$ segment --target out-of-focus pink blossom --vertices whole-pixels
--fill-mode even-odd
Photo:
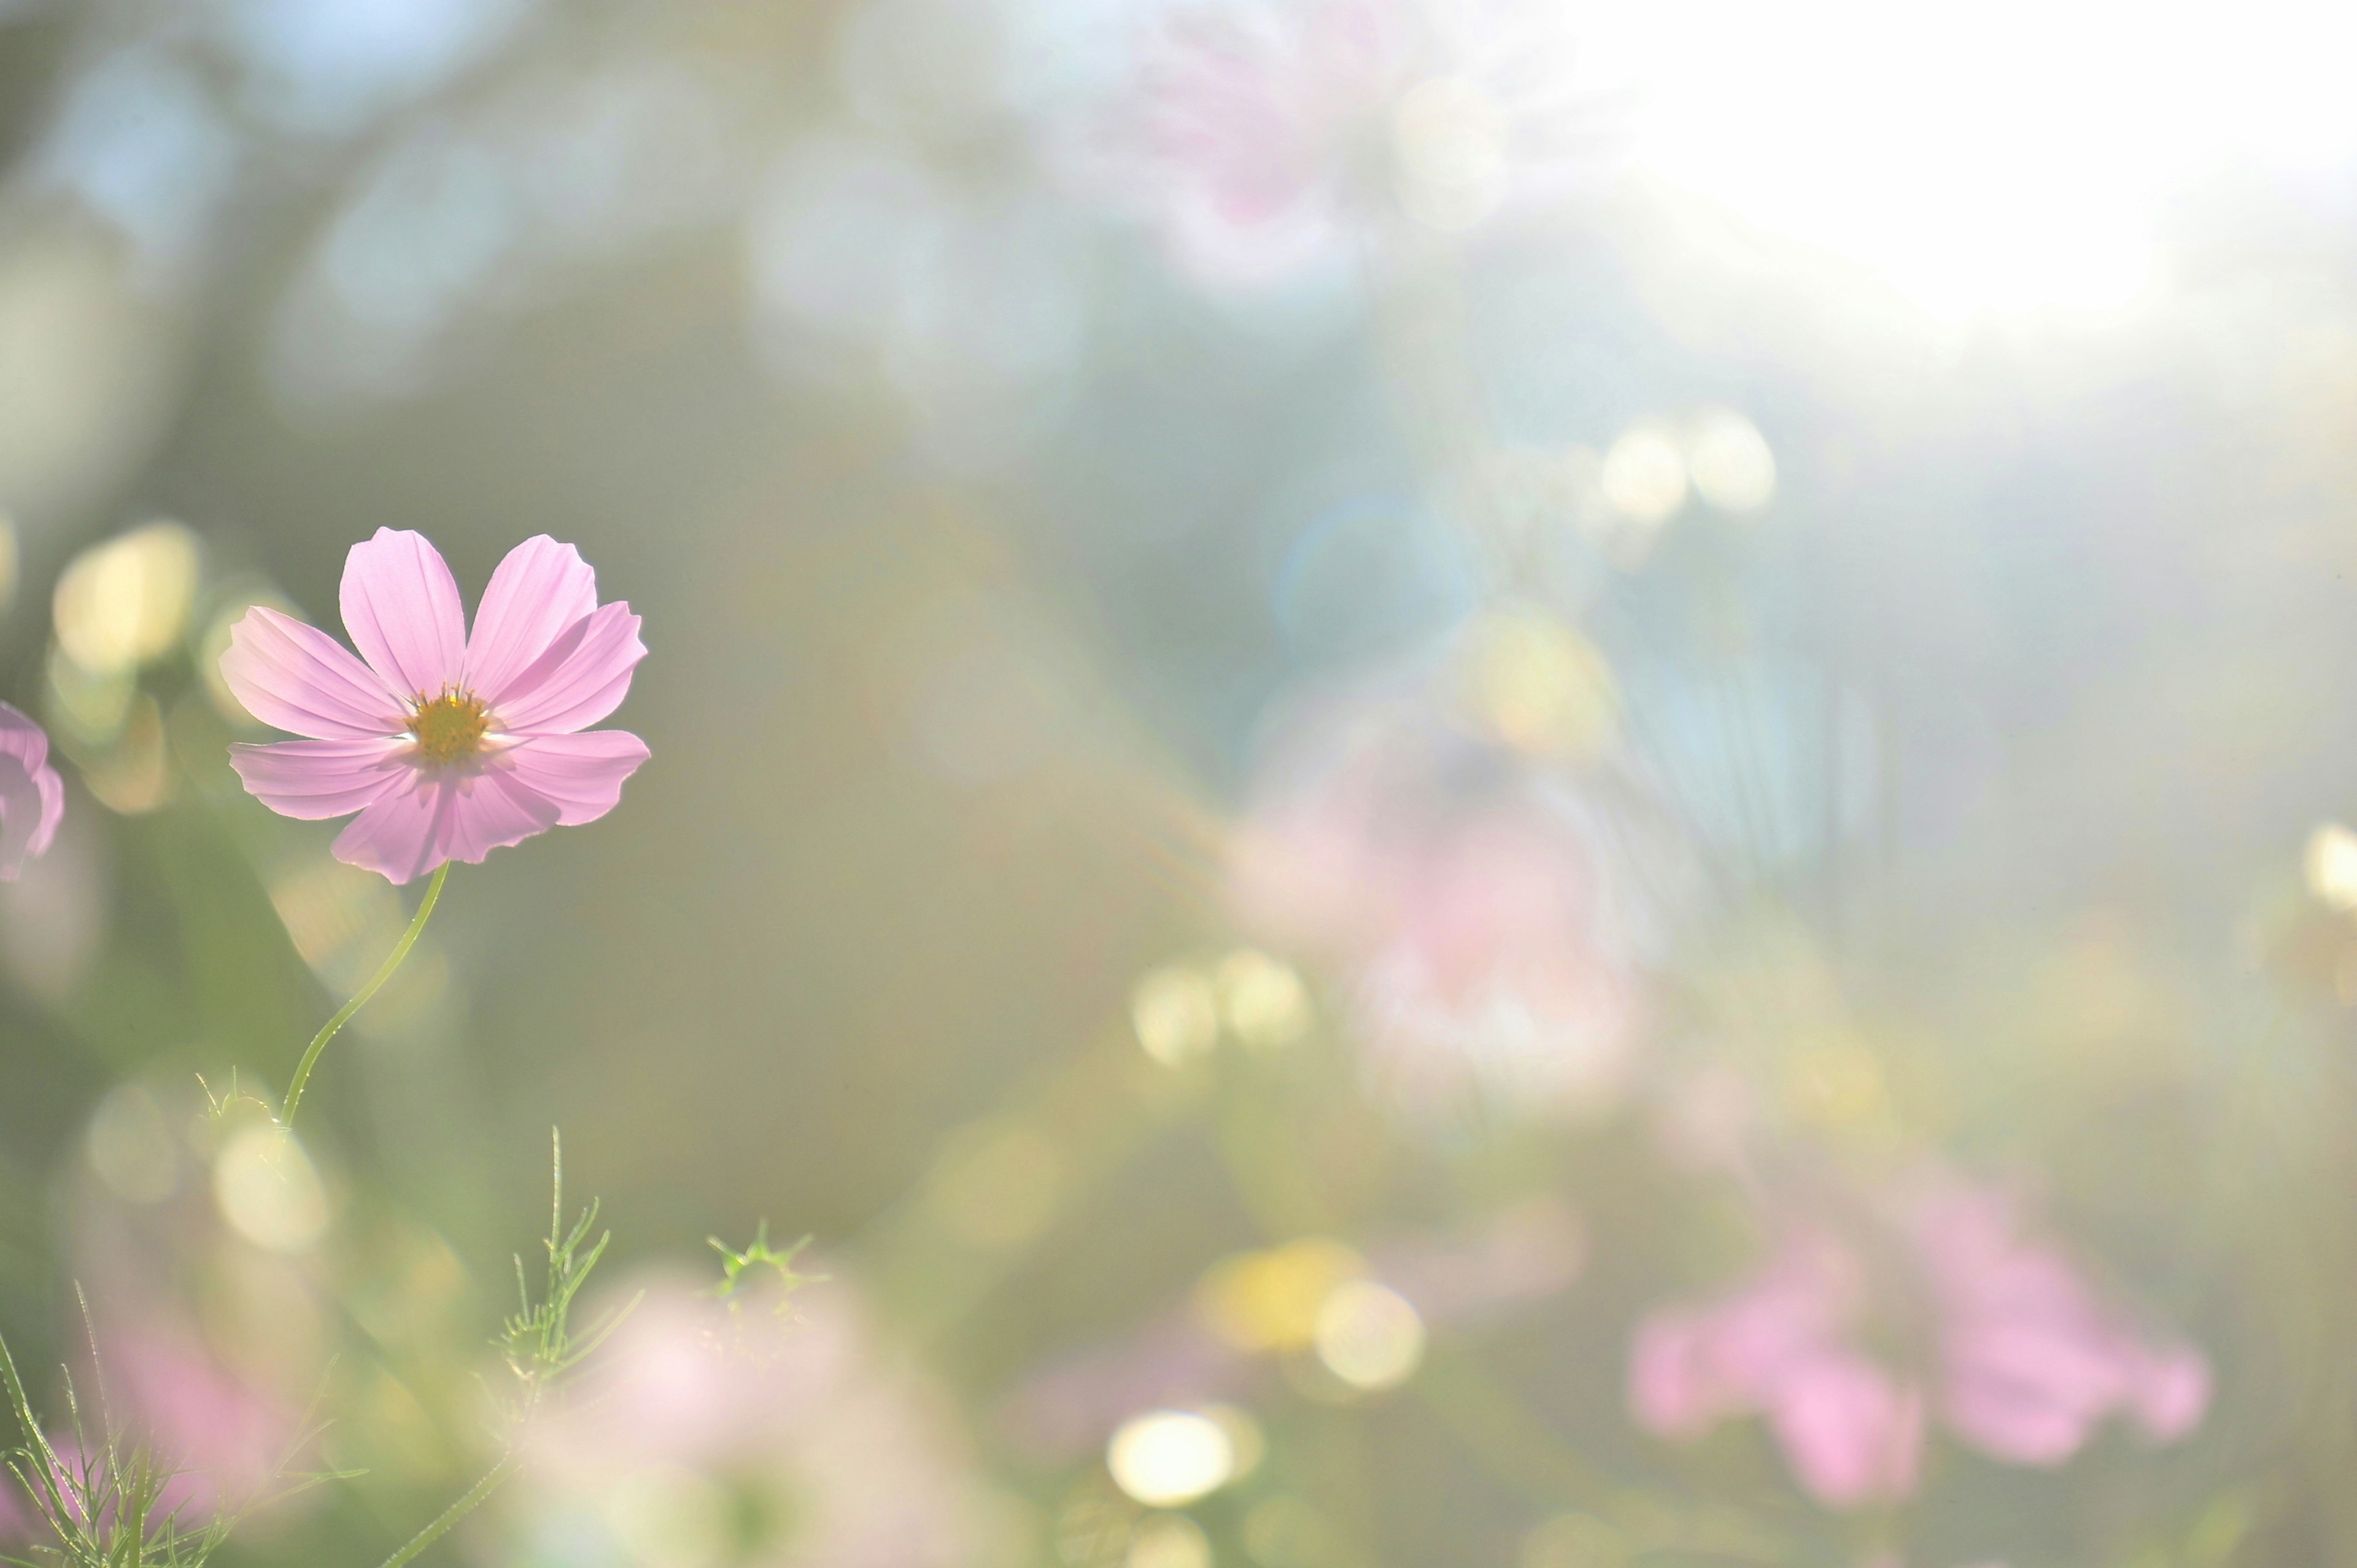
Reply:
[[[1167,16],[1142,44],[1135,76],[1115,111],[1105,183],[1146,208],[1183,265],[1211,283],[1265,284],[1336,256],[1402,216],[1444,231],[1469,228],[1501,208],[1596,184],[1612,166],[1614,102],[1600,81],[1572,8],[1524,0],[1211,0]]]
[[[155,1321],[101,1337],[107,1389],[162,1463],[183,1473],[191,1506],[208,1511],[219,1503],[242,1509],[269,1491],[300,1434],[301,1415],[221,1363],[184,1326]]]
[[[1662,953],[1665,921],[1634,865],[1648,834],[1637,798],[1609,779],[1574,781],[1466,733],[1421,699],[1348,703],[1292,727],[1287,744],[1263,768],[1230,849],[1231,893],[1241,921],[1266,940],[1326,960],[1346,978],[1351,1020],[1365,1048],[1368,1075],[1380,1097],[1423,1116],[1461,1114],[1471,1098],[1512,1110],[1575,1112],[1609,1104],[1620,1092],[1645,1012],[1641,972]]]
[[[595,574],[573,547],[539,535],[514,548],[491,575],[470,633],[452,573],[430,542],[414,532],[383,529],[350,551],[341,585],[342,617],[361,659],[317,630],[263,606],[237,623],[220,667],[232,693],[256,719],[307,738],[231,747],[231,760],[249,791],[281,814],[317,821],[359,813],[333,843],[335,856],[403,884],[452,859],[473,862],[554,826],[587,824],[609,811],[649,750],[629,732],[587,730],[620,705],[644,649],[627,603],[598,604]]]
[[[2099,1423],[2115,1411],[2126,1412],[2153,1441],[2170,1442],[2191,1432],[2206,1411],[2210,1392],[2207,1361],[2188,1345],[2146,1341],[2102,1307],[2077,1272],[2058,1252],[2021,1240],[2013,1207],[2002,1194],[1952,1184],[1926,1197],[1912,1216],[1915,1247],[1943,1309],[1940,1396],[1943,1418],[1964,1439],[1996,1457],[2027,1465],[2057,1465],[2077,1452]]]
[[[2125,1414],[2153,1442],[2175,1441],[2199,1424],[2210,1396],[2206,1361],[2190,1346],[2150,1337],[2101,1303],[2061,1252],[2024,1238],[2018,1206],[2002,1192],[1934,1176],[1847,1228],[1805,1219],[1789,1223],[1767,1263],[1732,1294],[1704,1305],[1660,1310],[1640,1326],[1631,1364],[1630,1400],[1636,1420],[1661,1436],[1690,1440],[1731,1416],[1762,1414],[1806,1489],[1836,1508],[1901,1498],[1914,1490],[1926,1418],[1935,1416],[1962,1441],[2002,1461],[2052,1466],[2072,1456],[2108,1416]]]
[[[223,1367],[184,1330],[158,1322],[128,1331],[101,1330],[99,1364],[84,1388],[86,1432],[95,1445],[105,1432],[121,1454],[139,1448],[167,1478],[154,1510],[156,1522],[172,1517],[182,1530],[199,1530],[221,1509],[245,1509],[266,1497],[300,1435],[297,1415]],[[0,1539],[23,1539],[41,1532],[37,1512],[14,1479],[0,1480]],[[48,1434],[65,1479],[82,1480],[85,1451],[68,1430]],[[94,1478],[106,1488],[102,1457]]]
[[[640,1282],[643,1296],[597,1355],[570,1404],[534,1434],[523,1492],[529,1529],[571,1536],[585,1530],[610,1538],[633,1558],[673,1549],[683,1533],[705,1528],[733,1535],[742,1516],[767,1520],[758,1540],[738,1541],[732,1562],[791,1568],[958,1568],[976,1556],[979,1500],[950,1435],[953,1426],[920,1386],[888,1362],[847,1284],[838,1280],[798,1292],[786,1314],[750,1300],[734,1310],[679,1279],[659,1276]]]
[[[0,880],[15,881],[27,859],[45,854],[53,840],[64,812],[63,781],[48,760],[48,740],[41,727],[15,707],[0,702]]]

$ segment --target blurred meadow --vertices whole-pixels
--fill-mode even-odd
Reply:
[[[2357,10],[2299,0],[2228,6],[1669,0],[0,0],[0,695],[45,725],[68,791],[58,841],[0,891],[0,1321],[32,1396],[152,1440],[189,1519],[235,1512],[223,1568],[378,1564],[490,1470],[503,1483],[417,1561],[523,1568],[2274,1568],[2357,1560]],[[332,825],[280,818],[241,788],[227,746],[267,738],[220,671],[238,618],[265,605],[337,635],[346,552],[383,527],[429,536],[472,603],[509,549],[539,533],[576,545],[651,650],[615,719],[652,751],[609,815],[458,865],[415,952],[320,1060],[296,1143],[269,1115],[307,1040],[392,950],[422,892],[331,856]],[[594,1195],[613,1238],[575,1312],[607,1335],[555,1393],[511,1396],[498,1340],[522,1267],[541,1291],[553,1127],[563,1130],[565,1219]],[[0,1553],[51,1558],[24,1487],[0,1478]],[[751,1239],[813,1237],[790,1297]]]

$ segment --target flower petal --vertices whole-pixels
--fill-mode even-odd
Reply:
[[[62,780],[48,760],[48,743],[45,731],[34,721],[6,703],[0,703],[0,880],[15,880],[26,860],[48,851],[64,814]]]
[[[650,757],[649,749],[639,737],[627,732],[608,731],[535,736],[518,742],[501,754],[501,763],[493,767],[508,773],[511,782],[556,807],[559,825],[583,825],[605,815],[619,802],[623,783]]]
[[[581,730],[610,714],[628,693],[635,665],[647,652],[638,635],[640,621],[623,602],[606,605],[565,630],[533,663],[512,678],[492,714],[503,729],[523,733],[565,733]]]
[[[234,697],[258,721],[295,734],[323,740],[383,737],[403,728],[402,703],[378,674],[327,634],[271,608],[257,606],[249,609],[231,629],[231,646],[221,656],[220,669]]]
[[[407,743],[400,738],[380,737],[361,740],[312,740],[231,746],[231,760],[248,791],[279,814],[302,820],[323,820],[346,815],[371,805],[388,792],[404,787],[416,772]]]
[[[493,575],[479,603],[467,649],[463,684],[488,703],[495,703],[515,677],[532,665],[565,631],[597,609],[596,575],[574,546],[541,534],[523,542],[508,553]]]
[[[2211,1396],[2211,1376],[2206,1358],[2190,1346],[2173,1346],[2145,1352],[2138,1371],[2132,1412],[2146,1435],[2156,1443],[2169,1443],[2182,1438],[2199,1425],[2206,1412]]]
[[[503,770],[490,769],[449,786],[457,794],[445,840],[447,857],[479,864],[494,849],[512,845],[558,824],[561,810],[558,803],[539,795]]]
[[[1838,1509],[1904,1498],[1916,1488],[1923,1424],[1921,1396],[1863,1357],[1845,1351],[1829,1354],[1794,1369],[1776,1393],[1770,1422],[1782,1448],[1805,1488],[1820,1501]]]
[[[337,838],[330,852],[346,863],[379,872],[398,886],[454,859],[479,864],[492,849],[516,843],[555,824],[559,808],[513,782],[502,770],[490,769],[472,774],[416,772],[416,786],[384,795],[360,813]]]
[[[1640,1327],[1630,1363],[1628,1402],[1637,1423],[1659,1435],[1682,1439],[1697,1438],[1740,1403],[1711,1376],[1703,1339],[1705,1326],[1691,1314],[1671,1311],[1651,1315]]]
[[[372,539],[352,546],[341,583],[340,602],[345,626],[356,648],[388,685],[402,696],[432,695],[458,681],[463,673],[467,634],[463,607],[454,578],[442,556],[421,533],[381,528]]]

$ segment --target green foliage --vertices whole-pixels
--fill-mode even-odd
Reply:
[[[594,1197],[568,1229],[564,1215],[561,1138],[552,1132],[553,1198],[544,1287],[535,1302],[522,1254],[514,1258],[519,1301],[519,1312],[505,1319],[497,1343],[521,1387],[514,1414],[527,1416],[554,1384],[595,1350],[636,1305],[637,1297],[586,1336],[576,1337],[570,1318],[575,1301],[610,1242],[610,1231],[598,1232],[594,1242],[588,1239],[600,1208]]]
[[[779,1306],[801,1285],[826,1279],[823,1275],[802,1274],[792,1267],[794,1261],[813,1240],[807,1234],[780,1250],[773,1248],[767,1236],[767,1220],[759,1221],[754,1240],[743,1251],[733,1251],[716,1236],[707,1238],[708,1244],[720,1255],[723,1278],[709,1293],[737,1308],[741,1292],[774,1275],[780,1294]]]
[[[0,1374],[21,1441],[5,1451],[5,1466],[32,1501],[49,1539],[32,1543],[29,1557],[0,1557],[16,1568],[199,1568],[227,1541],[240,1517],[233,1510],[215,1509],[199,1525],[188,1519],[185,1501],[166,1506],[167,1495],[181,1472],[160,1458],[151,1442],[133,1439],[106,1412],[102,1381],[99,1423],[91,1428],[70,1375],[66,1382],[68,1450],[60,1451],[35,1411],[5,1337],[0,1339]],[[283,1483],[264,1500],[278,1500],[336,1477],[328,1472],[292,1474],[283,1463],[276,1477]],[[308,1428],[296,1439],[297,1453],[317,1434]]]

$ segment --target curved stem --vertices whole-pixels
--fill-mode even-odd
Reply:
[[[435,872],[419,907],[402,938],[372,978],[330,1018],[311,1042],[298,1064],[285,1097],[281,1124],[290,1128],[313,1068],[328,1043],[394,974],[414,947],[436,906],[451,865],[447,860]]]
[[[381,1568],[404,1568],[493,1493],[517,1467],[519,1458],[511,1447],[475,1485],[384,1562]]]

